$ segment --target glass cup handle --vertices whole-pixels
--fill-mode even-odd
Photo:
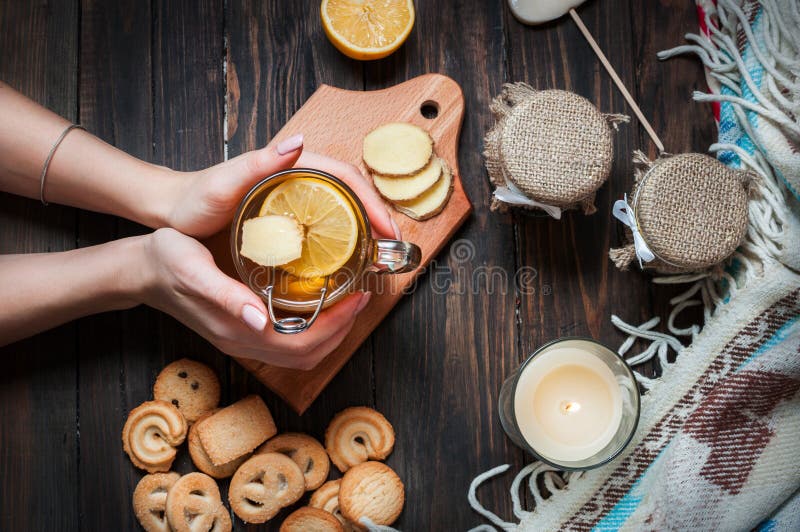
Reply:
[[[379,272],[386,273],[403,273],[412,271],[419,266],[421,259],[421,250],[417,245],[408,242],[388,239],[378,239],[375,244],[375,254],[373,264],[374,268]]]
[[[312,316],[307,319],[302,317],[296,316],[281,318],[277,318],[274,312],[272,300],[272,293],[275,285],[270,284],[264,292],[267,298],[267,310],[275,331],[284,334],[296,334],[304,331],[311,327],[322,310],[327,292],[328,281],[331,276],[326,276],[325,281],[320,293],[320,297],[314,312]]]

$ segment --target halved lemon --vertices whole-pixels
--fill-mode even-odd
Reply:
[[[329,39],[338,50],[349,57],[360,60],[371,60],[386,57],[400,47],[409,35],[414,24],[415,14],[413,0],[321,0],[321,17],[324,30]]]
[[[354,252],[359,236],[358,223],[351,204],[342,194],[332,187],[309,179],[298,178],[285,181],[270,192],[261,207],[259,216],[272,215],[292,216],[302,227],[305,233],[301,257],[281,267],[283,270],[302,278],[316,278],[332,274],[345,265]]]

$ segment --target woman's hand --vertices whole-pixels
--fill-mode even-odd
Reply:
[[[176,189],[176,197],[173,208],[167,217],[167,225],[185,234],[199,238],[211,236],[224,228],[231,220],[242,199],[249,189],[265,177],[278,171],[295,166],[313,168],[327,172],[339,178],[350,186],[363,202],[376,235],[400,239],[400,234],[378,194],[364,178],[356,167],[315,153],[302,153],[303,136],[297,135],[280,142],[276,146],[248,152],[228,161],[200,171],[182,174],[184,184]]]
[[[209,251],[197,241],[172,229],[161,229],[146,237],[141,255],[144,264],[139,266],[144,285],[140,296],[144,303],[166,312],[197,332],[222,351],[230,355],[254,359],[274,365],[298,369],[311,369],[339,345],[352,328],[357,315],[369,301],[370,293],[354,294],[321,313],[311,328],[301,334],[289,335],[277,333],[269,326],[264,302],[246,286],[229,277],[217,268]]]
[[[354,294],[321,313],[310,330],[297,335],[286,335],[275,332],[267,322],[266,308],[261,298],[243,284],[229,277],[217,268],[209,251],[188,235],[199,237],[209,236],[221,230],[229,223],[246,192],[264,177],[292,166],[313,168],[328,172],[348,184],[361,199],[377,237],[400,238],[400,233],[378,194],[354,166],[314,153],[302,152],[302,136],[293,136],[272,147],[245,153],[231,160],[201,171],[183,174],[185,180],[168,219],[171,229],[159,229],[149,239],[146,256],[151,274],[145,302],[172,315],[204,337],[221,350],[231,355],[255,359],[275,365],[301,369],[310,369],[337,347],[352,328],[356,314],[367,304],[370,294]]]
[[[285,140],[274,147],[251,151],[225,162],[203,170],[178,174],[182,184],[171,192],[174,197],[172,210],[167,214],[166,225],[192,237],[208,237],[223,229],[232,219],[239,204],[247,191],[259,181],[270,174],[292,167],[301,154],[303,138],[300,134]]]

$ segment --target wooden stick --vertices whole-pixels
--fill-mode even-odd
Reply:
[[[634,113],[656,146],[660,153],[665,151],[664,145],[661,141],[635,101],[632,96],[626,88],[607,58],[573,7],[569,12],[570,15],[608,73],[632,109]]]

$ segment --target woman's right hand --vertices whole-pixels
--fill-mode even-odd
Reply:
[[[322,312],[309,330],[293,336],[275,332],[269,323],[264,302],[245,285],[231,278],[218,269],[210,252],[196,240],[172,229],[167,228],[158,230],[144,238],[142,258],[144,263],[139,266],[143,282],[140,292],[142,302],[168,313],[198,333],[222,351],[232,356],[249,358],[277,366],[299,369],[311,369],[339,345],[352,328],[356,317],[369,300],[370,293],[353,294],[334,306]]]

